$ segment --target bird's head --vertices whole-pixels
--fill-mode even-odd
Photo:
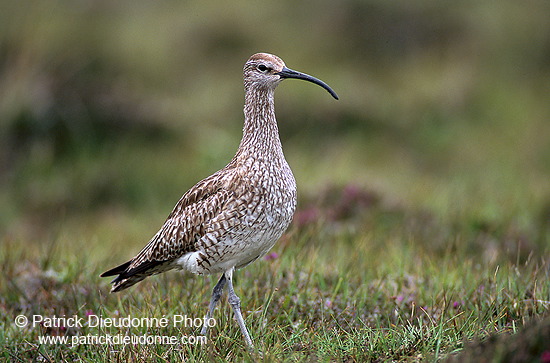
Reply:
[[[326,90],[336,99],[338,99],[337,94],[324,82],[312,76],[287,68],[284,62],[278,57],[274,55],[266,53],[258,53],[251,56],[244,66],[244,78],[245,88],[274,89],[283,79],[290,78],[305,80],[316,84],[322,87]]]

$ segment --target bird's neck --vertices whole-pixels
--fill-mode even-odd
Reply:
[[[236,157],[248,158],[253,157],[257,158],[284,159],[274,109],[274,90],[270,89],[246,89],[245,98],[244,114],[245,118],[243,130],[243,135]]]

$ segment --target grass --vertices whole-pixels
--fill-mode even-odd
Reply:
[[[370,203],[349,205],[353,212],[335,215],[333,207],[344,208],[345,192],[331,204],[312,202],[311,208],[318,208],[324,222],[307,221],[301,214],[267,259],[260,260],[236,274],[236,289],[241,298],[246,321],[257,346],[266,361],[299,361],[320,360],[355,361],[388,360],[396,361],[439,360],[461,350],[465,342],[503,333],[516,333],[525,323],[546,318],[550,309],[549,264],[547,246],[541,245],[525,256],[520,251],[495,248],[496,232],[438,223],[425,214],[395,207],[389,209],[380,200],[369,195]],[[168,317],[178,314],[201,318],[206,312],[210,291],[217,277],[200,277],[170,273],[148,279],[130,290],[117,294],[109,294],[107,281],[98,278],[98,274],[121,259],[112,255],[106,247],[74,236],[60,235],[52,237],[34,253],[20,241],[4,238],[1,253],[2,274],[1,297],[3,343],[1,356],[6,360],[87,361],[107,360],[114,361],[167,361],[182,360],[197,361],[256,360],[259,356],[248,353],[225,298],[215,315],[217,325],[210,330],[207,345],[136,344],[132,345],[38,345],[38,335],[161,335],[170,336],[197,335],[200,329],[172,325],[162,328],[53,328],[41,327],[20,329],[13,324],[16,315],[66,316],[96,314],[105,317]]]

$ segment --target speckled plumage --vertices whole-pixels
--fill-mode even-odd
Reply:
[[[300,78],[319,84],[337,98],[333,91],[324,83],[312,77],[288,69],[280,58],[266,53],[259,53],[252,56],[244,66],[245,99],[243,136],[236,154],[226,167],[199,182],[183,195],[161,228],[141,251],[131,260],[106,272],[102,276],[118,275],[113,281],[113,292],[125,289],[151,275],[174,269],[183,269],[196,274],[224,273],[219,285],[221,290],[227,278],[231,295],[232,290],[231,279],[233,270],[243,267],[266,254],[289,226],[296,207],[296,185],[294,177],[283,153],[274,112],[274,91],[279,82],[285,78]],[[248,344],[252,344],[243,322],[241,328]],[[212,298],[210,316],[217,302]]]

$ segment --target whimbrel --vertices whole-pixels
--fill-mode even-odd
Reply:
[[[228,288],[228,299],[247,345],[253,347],[252,340],[245,325],[240,308],[240,300],[234,290],[232,281],[234,270],[245,266],[266,254],[289,226],[296,208],[296,182],[282,151],[274,109],[274,90],[283,79],[290,78],[306,80],[324,88],[337,100],[337,95],[326,83],[309,75],[289,69],[279,57],[265,53],[260,53],[252,55],[244,66],[245,99],[243,136],[235,156],[224,168],[199,182],[182,196],[161,228],[133,259],[102,274],[101,277],[118,275],[112,282],[112,292],[124,290],[149,276],[173,269],[182,269],[197,274],[223,274],[214,288],[201,334],[205,335],[208,327],[206,323],[211,317],[226,284]]]

